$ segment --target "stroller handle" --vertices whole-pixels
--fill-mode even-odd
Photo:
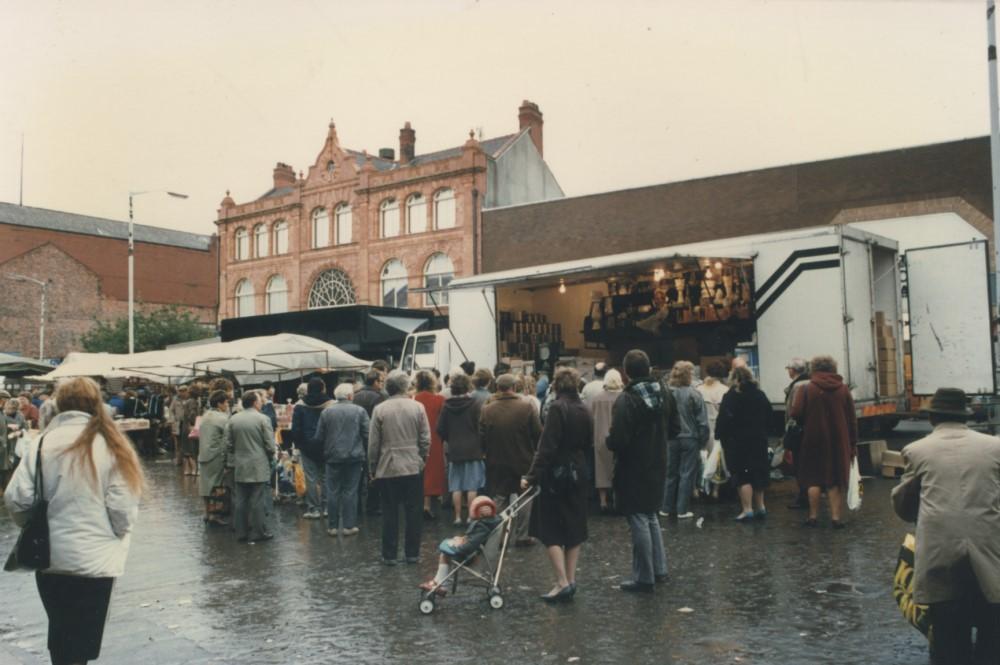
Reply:
[[[516,496],[504,510],[500,514],[501,519],[507,519],[514,516],[528,505],[540,492],[539,486],[531,486],[524,492]]]

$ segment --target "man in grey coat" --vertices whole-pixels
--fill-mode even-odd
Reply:
[[[972,413],[966,408],[966,394],[960,389],[942,388],[935,393],[928,410],[934,433],[903,448],[905,471],[900,483],[892,492],[894,510],[904,520],[917,523],[914,580],[914,602],[928,605],[930,622],[933,627],[932,663],[1000,663],[1000,439],[970,430],[965,424]],[[973,656],[971,630],[977,626],[977,642]]]
[[[328,522],[328,536],[352,536],[358,533],[358,492],[369,434],[370,420],[366,409],[352,403],[353,385],[349,383],[341,383],[334,391],[336,402],[324,409],[319,417],[315,437],[316,447],[323,450],[326,467],[326,487]],[[341,514],[343,520],[341,529]]]
[[[406,373],[398,370],[390,373],[385,382],[389,398],[374,408],[370,427],[368,451],[369,468],[373,469],[372,477],[378,484],[382,507],[382,558],[386,565],[395,565],[398,548],[398,513],[400,504],[404,509],[405,525],[404,552],[406,563],[417,563],[421,538],[423,495],[422,473],[430,447],[430,431],[428,418],[423,405],[409,398],[407,392],[410,380]]]
[[[273,537],[268,528],[271,509],[270,479],[276,450],[270,418],[261,413],[262,402],[259,392],[251,391],[242,396],[243,411],[232,416],[225,427],[225,437],[228,461],[234,468],[235,491],[234,502],[234,528],[239,541],[257,541],[268,540]]]

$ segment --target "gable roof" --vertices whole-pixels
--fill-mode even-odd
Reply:
[[[5,224],[124,240],[128,239],[128,223],[114,220],[27,206],[20,206],[10,203],[0,202],[0,224]],[[197,234],[134,223],[134,237],[136,242],[150,243],[206,251],[210,250],[213,236]]]
[[[414,156],[413,160],[407,164],[402,165],[397,162],[383,159],[373,155],[368,155],[377,171],[397,169],[406,166],[415,166],[458,157],[462,154],[463,146],[456,146],[450,148]],[[494,158],[519,134],[510,134],[480,141],[480,147],[490,158]],[[354,155],[358,166],[364,165],[364,154],[354,150],[346,150],[349,154]]]
[[[776,167],[616,191],[483,210],[483,271],[490,272],[609,254],[829,224],[845,209],[960,197],[984,215],[992,218],[992,191],[989,136]],[[510,251],[509,238],[521,238],[517,252]]]

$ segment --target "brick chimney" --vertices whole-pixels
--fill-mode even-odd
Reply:
[[[519,115],[520,131],[530,127],[530,135],[540,155],[544,156],[543,149],[543,116],[537,104],[525,99],[519,109]]]
[[[408,120],[400,131],[399,138],[399,149],[400,163],[405,164],[411,162],[415,156],[415,130],[411,128],[411,124]]]
[[[273,172],[273,187],[276,189],[284,187],[293,187],[296,183],[296,175],[293,168],[289,165],[284,163],[278,162]]]

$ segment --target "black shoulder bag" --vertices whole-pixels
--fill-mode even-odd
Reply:
[[[36,454],[34,481],[34,501],[28,512],[28,517],[18,537],[17,541],[4,566],[5,571],[14,571],[19,569],[34,570],[44,570],[50,567],[50,540],[47,516],[48,510],[48,502],[44,496],[44,480],[41,461],[41,453],[44,437],[41,438]]]
[[[797,455],[801,447],[804,434],[804,424],[807,399],[807,392],[803,392],[803,405],[802,414],[798,420],[790,418],[787,424],[783,438],[783,446],[786,451],[790,451],[793,455]],[[808,382],[799,389],[805,391],[808,389]],[[794,400],[794,387],[793,389],[793,402]]]

